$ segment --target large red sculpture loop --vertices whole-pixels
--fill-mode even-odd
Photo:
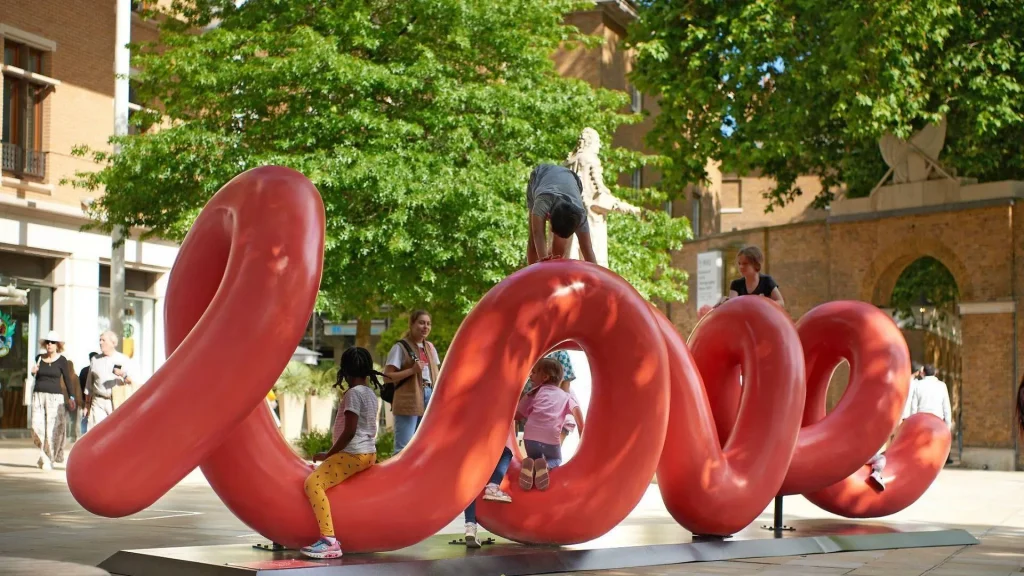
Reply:
[[[906,425],[889,454],[890,464],[901,476],[883,495],[870,491],[857,468],[883,443],[906,397],[906,346],[893,324],[867,305],[841,302],[814,310],[796,328],[781,309],[760,298],[732,300],[702,322],[692,337],[693,357],[672,325],[618,276],[602,268],[575,261],[552,261],[531,266],[508,277],[486,295],[464,321],[452,343],[429,408],[418,433],[402,454],[330,490],[338,535],[350,552],[390,550],[413,544],[442,528],[479,494],[504,446],[522,383],[537,357],[571,340],[591,358],[594,390],[585,437],[574,459],[554,472],[549,491],[522,493],[513,486],[513,505],[479,502],[478,517],[495,533],[524,542],[570,544],[598,537],[623,519],[642,497],[656,471],[667,508],[680,523],[697,533],[728,534],[750,523],[780,490],[803,492],[824,508],[854,516],[888,513],[916,499],[937,474],[936,459],[950,439],[925,418]],[[183,244],[172,273],[166,302],[168,360],[142,389],[76,445],[67,468],[72,495],[87,509],[104,516],[123,516],[147,508],[198,464],[223,502],[247,525],[271,540],[290,546],[306,545],[317,537],[317,525],[302,487],[309,468],[282,439],[262,399],[291,356],[311,314],[322,266],[325,212],[316,189],[299,172],[267,166],[244,173],[227,184],[204,209]],[[853,378],[847,396],[833,414],[825,416],[823,387],[839,357],[851,362]],[[842,455],[833,466],[824,457],[838,451]],[[839,451],[830,441],[857,445]]]

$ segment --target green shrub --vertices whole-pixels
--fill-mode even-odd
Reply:
[[[313,431],[303,433],[295,442],[295,446],[306,460],[311,460],[314,455],[321,452],[327,452],[333,445],[331,430],[314,429]],[[394,447],[394,434],[392,430],[379,433],[376,441],[377,459],[378,463],[384,462],[393,455]]]
[[[330,450],[333,444],[331,430],[316,429],[304,433],[295,441],[295,445],[305,459],[311,460],[315,454]]]
[[[388,459],[393,455],[394,447],[394,431],[387,431],[379,432],[376,442],[377,457],[376,461],[379,463]]]

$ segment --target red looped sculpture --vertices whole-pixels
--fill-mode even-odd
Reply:
[[[590,358],[594,390],[585,435],[574,458],[552,473],[550,490],[525,492],[506,480],[513,504],[478,501],[479,522],[495,533],[524,543],[569,544],[595,539],[624,519],[640,500],[656,472],[668,512],[687,529],[700,534],[731,534],[753,521],[777,494],[801,493],[826,510],[855,518],[890,514],[914,502],[934,480],[947,455],[951,437],[940,419],[919,414],[906,421],[887,455],[888,488],[880,494],[867,483],[865,462],[879,449],[898,420],[907,392],[910,362],[906,345],[894,323],[870,304],[837,301],[812,310],[795,326],[780,308],[762,297],[730,300],[699,323],[688,348],[669,321],[614,272],[582,262],[557,260],[526,267],[495,286],[466,318],[453,340],[423,424],[403,453],[330,490],[338,537],[351,552],[395,550],[432,536],[478,497],[504,446],[523,382],[536,359],[555,348],[580,347]],[[225,185],[203,210],[184,241],[171,275],[166,304],[168,362],[127,402],[77,443],[68,463],[68,482],[75,499],[91,513],[112,517],[134,514],[152,504],[198,465],[227,507],[255,531],[278,543],[297,548],[317,539],[317,524],[302,487],[310,467],[294,453],[278,432],[263,399],[289,360],[312,312],[322,270],[325,224],[324,207],[316,188],[300,173],[278,166],[248,170]],[[833,413],[825,415],[825,391],[834,367],[845,358],[851,365],[850,387]],[[518,476],[518,458],[507,477]]]

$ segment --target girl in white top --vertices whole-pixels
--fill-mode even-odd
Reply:
[[[348,385],[337,418],[345,422],[332,448],[328,452],[316,454],[313,461],[322,460],[322,464],[307,478],[304,488],[320,527],[321,537],[314,543],[301,549],[301,553],[314,558],[336,558],[342,556],[342,550],[335,535],[330,503],[326,495],[326,490],[373,466],[376,460],[377,410],[377,396],[367,384],[367,379],[380,386],[377,376],[382,375],[373,370],[373,362],[370,353],[365,348],[351,347],[342,354],[336,387],[344,380]]]

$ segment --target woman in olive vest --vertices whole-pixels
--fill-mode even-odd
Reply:
[[[438,374],[440,361],[435,347],[427,339],[431,329],[431,317],[425,310],[419,310],[411,313],[408,333],[389,350],[383,373],[397,384],[392,405],[395,423],[394,455],[400,453],[412,438],[423,416],[430,399]]]

